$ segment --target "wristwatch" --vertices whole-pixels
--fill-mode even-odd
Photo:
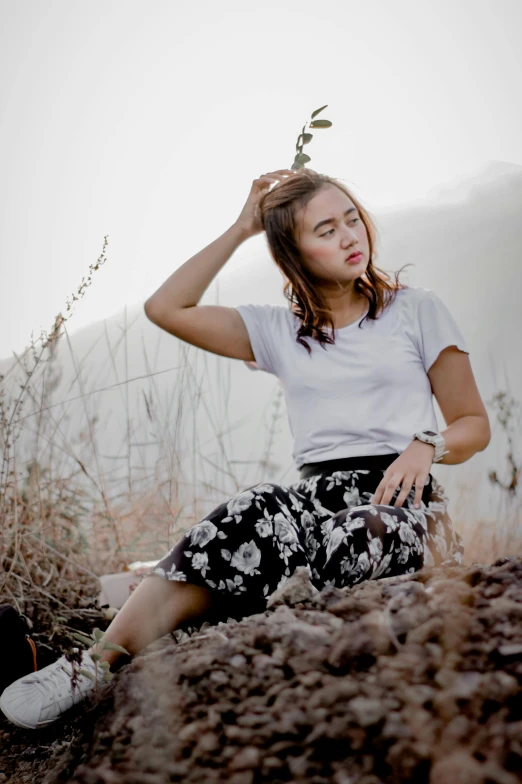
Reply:
[[[412,438],[417,439],[423,442],[433,445],[435,449],[432,462],[434,463],[440,461],[444,455],[449,453],[449,450],[445,450],[445,442],[444,438],[440,433],[429,430],[416,432]]]

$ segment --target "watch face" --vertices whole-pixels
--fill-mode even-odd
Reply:
[[[438,433],[428,430],[426,431],[424,431],[427,435],[432,436],[436,436],[437,434]]]

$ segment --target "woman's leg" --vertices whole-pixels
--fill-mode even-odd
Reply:
[[[416,572],[424,566],[425,548],[427,533],[419,521],[403,508],[390,505],[367,504],[355,507],[350,510],[337,513],[327,524],[327,534],[326,555],[323,573],[325,581],[340,587],[352,586],[365,580]]]
[[[177,628],[182,623],[190,619],[199,617],[207,611],[212,604],[212,594],[210,590],[201,586],[179,581],[168,580],[153,574],[146,578],[138,585],[109,626],[104,635],[104,640],[124,647],[132,657],[152,642]],[[122,654],[116,651],[102,649],[97,651],[95,647],[89,650],[98,654],[112,666]]]
[[[105,632],[104,639],[123,647],[133,656],[153,641],[172,631],[185,622],[202,616],[219,603],[233,615],[242,597],[245,611],[258,612],[266,607],[266,599],[298,566],[308,564],[303,547],[303,518],[309,516],[306,497],[296,493],[290,488],[269,483],[264,483],[247,489],[215,508],[204,520],[192,527],[170,552],[157,564],[153,572],[139,584]],[[122,654],[94,646],[91,650],[113,665]]]
[[[241,617],[265,610],[267,597],[285,582],[299,565],[309,566],[306,552],[303,519],[314,508],[306,496],[295,492],[291,487],[268,483],[262,483],[242,491],[228,501],[215,508],[204,520],[192,527],[180,541],[156,566],[152,573],[168,581],[181,581],[206,588],[217,606],[216,617],[221,610],[227,619],[227,613],[235,617],[241,607]]]
[[[415,572],[427,565],[431,566],[461,559],[461,544],[447,513],[447,500],[440,485],[430,476],[423,490],[421,508],[417,510],[413,508],[414,490],[410,492],[402,507],[392,506],[401,491],[399,487],[387,506],[368,503],[383,476],[384,471],[366,470],[362,471],[340,471],[300,482],[296,486],[313,494],[316,504],[332,510],[332,515],[324,515],[309,533],[308,549],[316,552],[313,562],[314,576],[320,576],[325,584],[334,584],[339,587],[351,586],[364,580]]]
[[[120,645],[133,655],[154,640],[161,637],[189,619],[206,614],[216,600],[225,612],[232,608],[234,598],[240,600],[242,616],[265,610],[267,596],[283,584],[299,565],[309,565],[303,545],[302,517],[309,514],[307,498],[286,487],[267,483],[249,488],[218,507],[204,520],[194,526],[156,566],[152,574],[140,583],[106,631],[105,640]],[[97,665],[87,653],[82,659],[82,673],[73,687],[71,679],[72,665],[63,657],[39,671],[10,685],[0,697],[0,708],[9,720],[23,727],[34,728],[47,725],[93,690],[97,681]],[[118,652],[99,650],[103,643],[91,649],[111,664],[119,657]]]

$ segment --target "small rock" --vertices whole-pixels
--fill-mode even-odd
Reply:
[[[409,703],[420,706],[424,705],[427,702],[432,701],[436,693],[434,689],[427,685],[419,684],[415,684],[410,686],[405,686],[403,692],[405,700]]]
[[[204,726],[203,722],[199,721],[193,721],[182,728],[178,733],[178,738],[182,741],[186,741],[190,742],[196,740],[200,736]]]
[[[283,761],[279,757],[273,756],[267,756],[263,761],[263,766],[269,770],[275,769],[279,768],[283,766]]]
[[[401,713],[397,711],[393,711],[388,714],[385,724],[382,729],[382,738],[396,738],[398,739],[412,736],[412,731],[404,721],[403,721]]]
[[[267,609],[282,604],[292,606],[300,602],[310,600],[319,593],[318,589],[311,583],[309,570],[304,566],[299,566],[289,578],[283,586],[272,593],[267,600]]]
[[[290,772],[295,780],[302,780],[305,775],[309,765],[308,757],[304,755],[297,757],[289,757],[287,762]]]
[[[427,592],[425,586],[417,581],[411,580],[402,584],[394,585],[388,585],[383,587],[382,593],[385,598],[390,598],[389,609],[393,609],[394,606],[403,607],[412,606],[421,601],[427,601]]]
[[[500,671],[489,672],[483,675],[483,690],[485,698],[497,702],[502,703],[508,698],[518,692],[519,687],[517,679],[513,676],[507,673]]]
[[[510,643],[506,644],[503,644],[498,647],[499,654],[503,657],[509,657],[518,656],[522,655],[522,644],[514,643]]]
[[[230,660],[230,665],[236,668],[241,669],[248,663],[246,657],[241,654],[237,654],[232,656]]]
[[[439,741],[441,750],[443,747],[453,749],[464,741],[470,730],[470,721],[465,715],[456,715],[443,729],[441,737]]]
[[[232,760],[229,766],[231,770],[243,770],[247,769],[250,770],[259,766],[260,762],[260,750],[253,746],[247,746],[239,751]]]
[[[443,758],[435,762],[431,769],[430,778],[430,784],[484,784],[485,779],[483,767],[469,752],[458,750]]]
[[[443,627],[443,622],[441,618],[437,617],[432,617],[409,631],[407,635],[407,641],[418,644],[424,644],[429,641],[439,640]]]
[[[452,600],[465,605],[474,605],[474,595],[472,587],[465,582],[449,579],[442,579],[432,583],[426,590],[426,594],[439,598],[443,601]]]
[[[456,677],[454,682],[451,687],[451,691],[454,697],[458,699],[465,699],[470,700],[477,692],[481,682],[482,677],[480,673],[471,671],[467,672],[459,672]]]
[[[252,770],[244,770],[233,774],[228,778],[227,783],[230,784],[253,784],[254,774]]]
[[[323,627],[310,624],[297,620],[287,626],[285,633],[285,639],[290,640],[293,647],[301,651],[309,650],[312,646],[325,645],[329,643],[332,635]]]
[[[483,591],[483,595],[488,598],[493,598],[498,596],[504,592],[504,586],[498,583],[493,583],[485,588]]]
[[[220,670],[213,670],[210,674],[210,680],[216,683],[221,684],[225,684],[229,682],[229,677],[224,671]]]
[[[210,753],[217,750],[220,746],[218,737],[215,733],[211,732],[207,732],[200,737],[197,745],[198,751]]]
[[[356,697],[348,703],[349,710],[353,713],[358,724],[363,727],[371,726],[378,723],[383,718],[385,709],[383,704],[380,700],[361,697]]]
[[[390,614],[391,624],[394,634],[398,637],[403,634],[406,634],[428,621],[430,617],[430,611],[426,605],[420,603],[409,607],[400,607],[397,611]],[[389,607],[394,600],[401,597],[395,597],[390,601]]]

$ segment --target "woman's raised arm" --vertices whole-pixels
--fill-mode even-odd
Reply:
[[[199,301],[214,278],[241,244],[250,237],[261,232],[262,228],[257,208],[261,196],[275,182],[294,173],[286,169],[268,173],[253,181],[248,198],[236,222],[219,237],[187,261],[169,277],[145,303],[145,312],[148,318],[159,327],[187,342],[217,354],[250,361],[254,359],[247,331],[241,316],[234,308],[217,306],[198,306]]]

